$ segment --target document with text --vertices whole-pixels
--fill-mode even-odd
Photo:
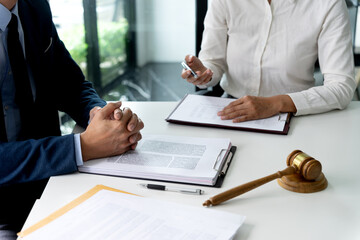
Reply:
[[[281,134],[287,134],[290,126],[290,113],[281,113],[275,116],[264,119],[254,120],[238,123],[233,123],[232,120],[223,120],[216,114],[220,111],[235,99],[228,98],[214,97],[190,94],[187,94],[179,103],[166,119],[167,122],[182,124],[195,125],[242,130],[251,131]]]
[[[116,240],[120,239],[125,240],[141,239],[154,240],[177,239],[201,240],[205,239],[222,240],[227,240],[232,239],[245,220],[245,216],[201,207],[190,206],[133,195],[101,185],[97,185],[86,193],[71,202],[31,227],[19,233],[20,239],[29,240],[56,239],[92,240],[103,239]]]
[[[143,139],[138,144],[136,150],[129,151],[121,155],[117,156],[92,160],[85,162],[83,166],[79,166],[79,171],[89,173],[128,177],[157,180],[213,186],[215,185],[223,167],[232,156],[230,153],[231,147],[230,139],[224,138],[201,138],[176,136],[158,135],[143,135]]]

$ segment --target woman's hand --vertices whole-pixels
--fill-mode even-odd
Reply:
[[[196,78],[192,75],[190,70],[187,70],[183,69],[181,76],[182,78],[195,85],[203,85],[209,82],[212,78],[213,72],[209,69],[207,69],[197,57],[190,55],[185,56],[185,60],[188,66],[196,73],[198,77]]]
[[[287,95],[276,95],[278,96],[268,97],[245,96],[232,102],[221,111],[218,112],[218,116],[220,116],[222,120],[226,120],[233,119],[234,123],[266,118],[273,116],[281,112],[297,112],[296,108],[291,98]]]

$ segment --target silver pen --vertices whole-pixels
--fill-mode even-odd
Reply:
[[[183,188],[171,187],[163,185],[151,184],[141,184],[139,185],[148,189],[158,190],[167,191],[180,192],[178,193],[191,194],[200,195],[204,193],[204,191],[200,189],[191,189]]]

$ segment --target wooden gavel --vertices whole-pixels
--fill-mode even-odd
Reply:
[[[270,175],[247,183],[233,188],[212,197],[204,202],[202,206],[214,206],[247,192],[260,186],[271,181],[281,177],[294,174],[298,174],[306,181],[313,181],[319,177],[322,173],[322,168],[321,163],[300,150],[294,150],[287,158],[287,168],[283,170]]]

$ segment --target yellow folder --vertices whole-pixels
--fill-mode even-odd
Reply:
[[[47,224],[51,222],[77,206],[84,202],[91,197],[101,190],[107,190],[129,194],[136,195],[131,193],[120,190],[102,185],[97,185],[91,189],[87,192],[80,196],[61,208],[51,214],[47,217],[41,220],[37,223],[22,231],[17,234],[20,238],[24,237],[41,228]]]

